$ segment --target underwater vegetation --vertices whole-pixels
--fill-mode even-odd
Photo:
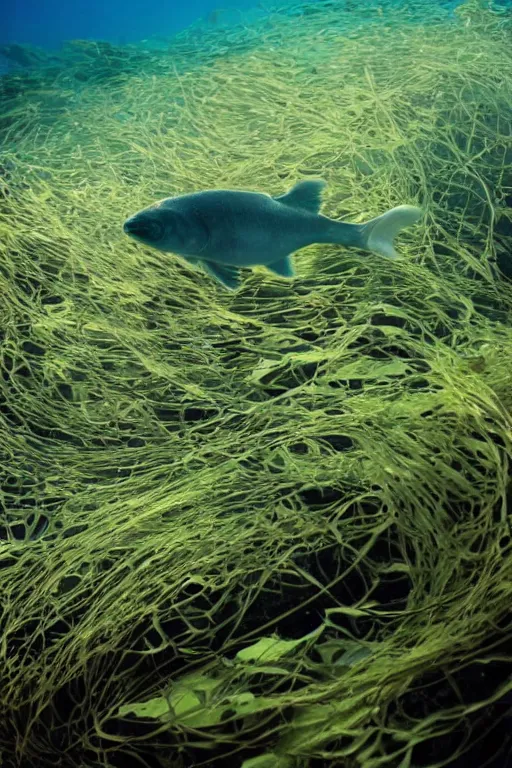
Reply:
[[[512,379],[512,19],[506,8],[472,0],[453,10],[422,2],[357,4],[331,2],[279,8],[249,25],[196,27],[157,49],[76,42],[50,62],[19,61],[0,81],[0,477],[0,755],[3,766],[310,768],[505,767],[512,751],[512,540],[511,535]],[[400,260],[331,245],[315,244],[294,256],[296,278],[287,281],[262,269],[244,270],[242,286],[231,294],[174,255],[161,254],[127,239],[121,228],[127,216],[158,199],[206,189],[252,189],[280,195],[301,179],[325,178],[324,214],[359,224],[399,204],[422,207],[422,223],[400,233]]]

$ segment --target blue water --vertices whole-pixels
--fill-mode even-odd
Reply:
[[[253,8],[264,12],[266,3],[252,0],[188,0],[111,0],[88,0],[8,0],[0,12],[0,45],[13,43],[34,45],[54,49],[59,48],[66,40],[81,39],[105,40],[115,44],[130,43],[157,36],[167,37],[175,34],[199,19],[206,17],[222,8],[224,18],[236,19],[237,11],[246,11]],[[460,4],[460,0],[432,0],[432,5],[453,8]],[[512,0],[490,0],[497,7],[512,6]],[[395,2],[383,0],[383,5],[400,5],[400,0]],[[361,5],[365,4],[364,0],[360,0]]]
[[[156,35],[170,36],[219,8],[245,10],[257,4],[257,0],[223,0],[219,3],[214,0],[139,0],[72,0],[68,2],[61,0],[9,0],[0,13],[4,20],[0,24],[0,44],[23,43],[58,49],[64,41],[72,39],[101,39],[115,43],[134,42]]]

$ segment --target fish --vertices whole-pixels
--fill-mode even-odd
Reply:
[[[417,222],[422,214],[421,208],[409,205],[400,205],[362,224],[334,220],[321,214],[322,194],[327,182],[321,179],[309,179],[298,182],[284,194],[274,197],[262,192],[225,189],[206,190],[163,199],[129,217],[123,224],[124,232],[136,241],[163,252],[171,252],[195,266],[199,266],[224,287],[233,291],[241,286],[241,268],[263,266],[280,277],[293,278],[296,274],[291,254],[307,246],[318,243],[333,244],[360,249],[391,259],[398,258],[393,242],[399,231]]]

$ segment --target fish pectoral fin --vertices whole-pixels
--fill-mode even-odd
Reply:
[[[288,255],[276,261],[266,265],[267,269],[282,277],[294,277],[296,273],[292,261],[291,256]]]
[[[322,194],[323,190],[326,185],[326,181],[319,179],[312,179],[299,182],[285,194],[274,198],[277,201],[288,206],[316,214],[320,211]]]
[[[235,290],[240,287],[241,279],[240,271],[237,267],[211,262],[202,261],[202,265],[207,273],[208,273],[224,286],[230,290]]]

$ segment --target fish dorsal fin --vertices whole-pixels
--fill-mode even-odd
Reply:
[[[273,198],[277,201],[288,206],[314,213],[318,213],[320,209],[322,201],[322,192],[327,183],[323,180],[318,179],[314,180],[305,180],[294,185],[286,194]]]
[[[292,261],[289,255],[279,260],[266,265],[267,269],[271,271],[280,276],[289,278],[295,276],[295,272]]]
[[[240,285],[240,271],[238,268],[228,265],[213,262],[201,261],[202,265],[207,272],[219,282],[227,288],[231,290],[236,290]]]

